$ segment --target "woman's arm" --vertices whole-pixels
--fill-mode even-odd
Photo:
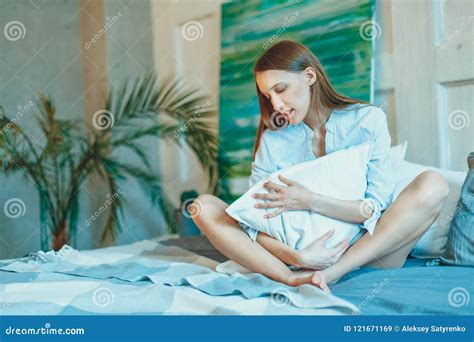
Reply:
[[[382,210],[386,209],[390,203],[394,185],[391,176],[390,153],[390,137],[384,112],[378,108],[372,107],[360,124],[360,129],[370,132],[372,147],[367,169],[367,187],[363,200],[355,201],[341,200],[321,195],[310,191],[296,182],[286,179],[280,175],[280,180],[288,186],[283,186],[270,182],[265,185],[275,192],[270,194],[255,194],[255,198],[272,200],[266,203],[257,203],[256,208],[279,208],[265,217],[270,218],[278,215],[287,210],[311,210],[323,215],[348,222],[359,223],[361,227],[372,233]]]
[[[328,267],[338,260],[348,247],[347,241],[343,241],[332,248],[327,248],[325,245],[326,241],[333,235],[334,231],[330,231],[319,238],[314,242],[310,254],[302,250],[297,251],[291,248],[280,241],[264,233],[257,231],[251,227],[247,227],[251,239],[257,242],[272,254],[286,264],[299,267],[308,267],[318,269],[322,269]],[[267,135],[263,134],[261,143],[257,151],[255,159],[252,163],[252,173],[249,179],[249,186],[251,187],[256,183],[270,174],[275,171],[276,163],[272,160],[270,147],[276,144],[268,144]]]
[[[287,210],[310,210],[322,215],[353,223],[362,223],[372,216],[374,210],[369,201],[358,201],[342,200],[315,193],[295,182],[289,180],[280,175],[280,180],[287,185],[287,187],[268,182],[264,186],[275,191],[273,194],[253,194],[254,198],[270,200],[270,202],[254,204],[258,208],[279,208],[272,213],[264,216],[268,218],[274,217]]]
[[[308,209],[322,215],[348,222],[355,223],[363,223],[373,215],[373,209],[366,201],[356,201],[342,200],[329,197],[314,193],[312,193],[309,202]]]
[[[332,265],[339,259],[348,247],[349,245],[347,240],[341,242],[333,248],[327,248],[325,244],[333,235],[335,231],[331,230],[320,237],[309,246],[302,250],[294,250],[280,241],[264,233],[260,232],[257,237],[256,241],[276,257],[288,265],[307,268],[318,269],[323,269]]]

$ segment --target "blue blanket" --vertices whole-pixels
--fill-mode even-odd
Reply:
[[[279,314],[290,315],[309,314],[314,315],[357,314],[358,310],[354,305],[338,297],[325,293],[312,285],[304,285],[296,288],[283,285],[260,274],[240,274],[228,275],[214,271],[217,262],[177,247],[168,247],[154,241],[144,241],[130,245],[89,251],[78,251],[65,246],[60,252],[39,252],[23,259],[4,261],[0,265],[0,314],[197,314]]]
[[[378,269],[359,269],[346,276],[337,284],[332,287],[333,293],[337,296],[353,303],[359,308],[362,314],[379,315],[418,314],[429,315],[433,314],[452,315],[474,315],[474,298],[470,298],[474,291],[474,268],[447,266],[440,266],[434,261],[415,259],[408,259],[403,268],[382,270]]]
[[[81,252],[66,247],[58,253],[37,253],[28,258],[0,261],[0,314],[262,314],[317,315],[340,314],[392,315],[403,314],[411,315],[416,314],[469,315],[474,314],[474,300],[470,298],[474,290],[474,268],[447,266],[441,266],[425,260],[409,259],[403,268],[383,270],[377,269],[359,269],[350,273],[331,287],[334,295],[328,295],[310,285],[293,288],[273,281],[259,274],[240,274],[226,275],[215,271],[218,262],[177,247],[168,247],[154,241],[143,241],[131,245]]]

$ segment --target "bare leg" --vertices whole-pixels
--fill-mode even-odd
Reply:
[[[289,265],[296,266],[302,269],[317,270],[325,269],[336,262],[348,248],[348,240],[342,241],[331,249],[325,248],[325,243],[330,239],[334,232],[329,231],[320,237],[309,246],[301,250],[295,250],[282,242],[264,233],[259,233],[257,237],[257,242],[275,256],[284,262]],[[326,249],[324,257],[322,249]],[[319,258],[315,257],[319,254]]]
[[[402,266],[415,243],[423,235],[439,214],[449,190],[447,183],[439,174],[433,171],[428,171],[422,173],[412,181],[386,211],[377,224],[373,235],[366,234],[349,249],[336,263],[320,272],[316,272],[313,279],[313,283],[318,283],[324,287],[329,283],[336,281],[349,272],[356,268],[364,265],[372,267],[397,268]]]
[[[253,271],[267,276],[272,279],[286,284],[292,286],[296,286],[308,283],[311,284],[313,274],[307,275],[303,275],[294,273],[279,259],[273,255],[258,243],[252,241],[249,237],[240,227],[237,222],[224,212],[227,205],[225,202],[214,196],[205,194],[198,197],[195,205],[201,207],[195,211],[201,213],[193,218],[193,219],[200,229],[208,238],[215,248],[219,250],[222,254]]]
[[[256,241],[262,246],[276,257],[288,265],[303,267],[299,252],[291,248],[280,241],[264,233],[259,232]]]

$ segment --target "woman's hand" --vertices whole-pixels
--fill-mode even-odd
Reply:
[[[269,200],[271,202],[263,203],[254,204],[256,208],[279,208],[268,215],[264,215],[264,218],[271,218],[276,216],[285,211],[292,210],[310,210],[312,206],[311,204],[313,197],[315,194],[305,187],[280,175],[278,176],[279,180],[287,185],[279,185],[269,181],[264,184],[265,188],[273,190],[273,193],[267,194],[253,194],[252,198]]]
[[[331,230],[324,234],[305,248],[299,251],[298,252],[298,262],[300,267],[315,269],[323,269],[328,267],[335,263],[350,246],[347,238],[332,248],[327,248],[325,245],[327,241],[333,236],[335,230]]]

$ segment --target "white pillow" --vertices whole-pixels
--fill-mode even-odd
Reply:
[[[455,213],[463,182],[466,177],[466,172],[460,172],[441,169],[403,161],[395,168],[396,182],[396,186],[394,192],[393,200],[395,200],[404,188],[420,174],[425,171],[432,170],[439,172],[448,182],[450,191],[445,203],[439,216],[422,237],[416,244],[411,254],[415,258],[434,258],[439,257],[443,254],[446,247],[447,239],[451,221]]]
[[[295,211],[287,211],[275,217],[268,219],[262,217],[272,212],[277,208],[264,209],[260,208],[254,208],[254,204],[260,201],[251,197],[253,193],[270,193],[263,185],[268,180],[281,185],[278,175],[280,174],[289,179],[297,182],[306,187],[310,190],[324,195],[344,200],[359,200],[364,198],[367,183],[366,178],[367,167],[371,143],[365,143],[345,150],[337,151],[314,160],[290,166],[273,173],[265,179],[258,182],[226,209],[227,213],[236,220],[267,234],[281,241],[296,250],[302,249],[330,230],[335,229],[333,237],[327,242],[327,246],[331,247],[347,238],[352,239],[360,230],[358,224],[348,223],[305,210]]]
[[[405,157],[407,149],[407,141],[406,141],[402,143],[391,147],[390,150],[390,156],[392,168],[398,166],[401,162],[405,160]]]

